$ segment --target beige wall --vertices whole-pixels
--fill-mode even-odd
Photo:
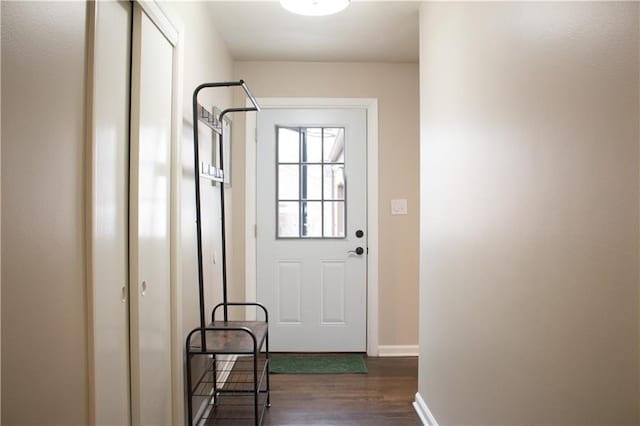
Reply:
[[[181,193],[181,215],[182,259],[181,284],[182,334],[180,344],[181,348],[188,333],[200,325],[199,318],[198,280],[197,270],[193,149],[192,96],[195,87],[203,82],[228,81],[232,79],[232,60],[223,42],[211,23],[211,15],[206,2],[169,2],[161,4],[173,20],[184,30],[183,111],[183,137],[181,143],[182,174]],[[201,179],[203,257],[206,303],[206,320],[210,320],[211,308],[222,300],[221,273],[220,216],[219,189],[211,185],[209,181]],[[232,90],[224,89],[207,89],[199,95],[199,103],[210,109],[214,105],[222,109],[232,105]],[[205,126],[200,126],[205,131],[200,133],[201,148],[199,152],[200,160],[211,162],[211,135]],[[198,369],[194,368],[194,375],[198,375]],[[175,391],[180,392],[180,384]],[[213,264],[215,255],[217,262]]]
[[[638,338],[639,173],[638,124],[638,4],[634,3],[424,3],[421,15],[421,178],[420,363],[419,392],[440,424],[638,424]]]
[[[86,5],[82,3],[60,3],[2,2],[2,225],[2,358],[2,424],[56,424],[73,425],[88,424],[87,342],[84,261],[84,106]]]
[[[88,390],[84,239],[84,125],[86,8],[84,3],[50,3],[2,2],[2,122],[2,206],[2,250],[2,370],[3,424],[50,424],[79,425],[88,423]],[[184,116],[182,208],[183,333],[197,326],[197,292],[192,155],[191,96],[194,87],[201,82],[227,80],[232,77],[232,59],[209,21],[210,16],[206,2],[161,3],[173,21],[182,23],[184,31]],[[207,280],[210,291],[209,306],[219,299],[219,266],[212,262],[218,234],[219,207],[216,188],[204,186],[203,197],[209,207],[205,211],[205,251]],[[232,91],[224,89],[201,97],[203,105],[230,106]],[[210,147],[204,146],[202,155],[210,155]]]
[[[183,176],[181,189],[182,205],[181,217],[182,223],[182,302],[184,339],[188,332],[199,325],[198,306],[198,285],[196,247],[195,207],[193,155],[192,95],[196,86],[204,82],[227,81],[232,78],[232,60],[226,48],[215,29],[211,24],[211,16],[206,2],[172,2],[161,4],[173,18],[184,27],[183,137],[181,145]],[[201,180],[201,193],[203,229],[203,253],[205,273],[205,282],[208,298],[206,306],[210,307],[221,300],[220,227],[219,189],[205,180]],[[214,104],[221,109],[232,105],[232,93],[230,89],[210,89],[202,92],[198,99],[200,103],[210,109]],[[201,135],[202,148],[200,152],[201,161],[211,161],[211,144],[206,142],[206,129]],[[214,251],[218,262],[213,264]],[[207,309],[207,320],[210,316],[210,309]]]
[[[417,345],[418,301],[418,285],[418,64],[277,62],[235,62],[235,77],[244,79],[256,97],[344,97],[377,98],[379,102],[379,221],[380,258],[379,269],[379,345]],[[244,283],[244,215],[236,212],[244,212],[244,181],[245,177],[244,119],[234,120],[235,135],[232,154],[233,168],[233,208],[236,213],[233,218],[233,270],[239,285]],[[404,216],[390,216],[390,201],[394,198],[408,198],[409,215]],[[240,295],[242,289],[236,289]]]

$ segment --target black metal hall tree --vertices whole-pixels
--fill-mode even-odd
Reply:
[[[203,83],[193,91],[194,170],[196,218],[199,312],[200,326],[192,330],[186,338],[186,368],[188,424],[248,424],[261,425],[266,408],[270,405],[269,374],[268,313],[265,307],[257,303],[229,302],[227,295],[227,275],[225,219],[223,118],[227,113],[259,111],[259,105],[244,81]],[[223,301],[213,308],[210,322],[206,321],[202,243],[202,220],[200,186],[201,177],[219,182],[221,210],[222,288]],[[224,109],[217,117],[198,103],[198,94],[203,90],[225,87],[241,87],[253,106]],[[219,153],[219,167],[201,167],[199,156],[199,123],[213,130]],[[253,321],[229,321],[229,308],[255,306],[264,319]],[[204,359],[205,370],[194,380],[192,363],[199,357]],[[222,320],[216,318],[222,309]]]

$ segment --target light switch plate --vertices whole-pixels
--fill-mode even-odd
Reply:
[[[392,199],[391,202],[391,214],[394,215],[406,215],[407,213],[407,200],[405,199]]]

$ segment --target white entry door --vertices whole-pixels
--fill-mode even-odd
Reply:
[[[133,33],[133,46],[130,158],[130,235],[131,389],[132,425],[172,425],[171,339],[171,248],[170,227],[171,205],[171,152],[172,126],[173,46],[136,2],[134,6]]]
[[[270,315],[270,347],[272,351],[329,352],[364,352],[366,348],[367,201],[366,196],[366,109],[273,109],[260,111],[257,118],[257,300],[268,308]]]

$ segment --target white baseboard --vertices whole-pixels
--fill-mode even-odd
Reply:
[[[426,426],[438,426],[438,424],[428,407],[419,393],[416,393],[414,403],[413,401],[413,406],[418,416],[422,422]]]
[[[380,345],[378,348],[378,357],[417,357],[419,354],[419,345]]]

